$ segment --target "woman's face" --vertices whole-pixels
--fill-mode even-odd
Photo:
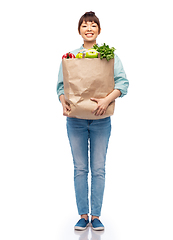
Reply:
[[[83,22],[80,27],[80,33],[79,33],[82,37],[84,40],[85,41],[91,41],[89,42],[95,41],[98,35],[100,34],[99,31],[98,25],[94,22],[89,22],[89,21],[87,22]]]

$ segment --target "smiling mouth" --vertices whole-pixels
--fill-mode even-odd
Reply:
[[[91,33],[86,33],[85,35],[88,37],[91,37],[95,34]]]

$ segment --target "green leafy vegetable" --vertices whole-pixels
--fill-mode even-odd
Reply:
[[[95,44],[93,47],[95,49],[100,53],[100,57],[101,59],[106,58],[108,62],[109,60],[114,58],[114,51],[117,49],[113,48],[115,47],[109,48],[109,45],[107,45],[104,43],[103,45],[99,47],[99,46]]]

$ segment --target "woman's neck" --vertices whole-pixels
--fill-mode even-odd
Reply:
[[[96,44],[96,40],[91,42],[85,41],[84,42],[83,46],[86,50],[87,49],[93,48],[93,45]]]

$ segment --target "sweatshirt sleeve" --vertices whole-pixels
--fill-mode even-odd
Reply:
[[[59,99],[60,95],[62,95],[63,94],[64,96],[64,89],[63,78],[62,65],[62,61],[59,68],[58,80],[57,85],[57,94]]]
[[[119,97],[122,97],[126,95],[127,94],[127,90],[129,85],[129,82],[126,77],[125,71],[124,71],[122,63],[118,56],[115,54],[114,71],[114,78],[115,84],[114,89],[117,89],[121,91],[121,96]]]

